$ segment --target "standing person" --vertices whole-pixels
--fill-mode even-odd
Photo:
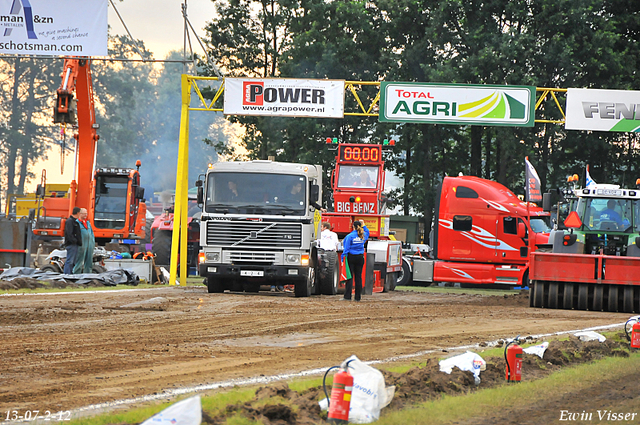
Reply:
[[[82,244],[77,253],[75,265],[73,269],[73,274],[88,273],[92,273],[93,265],[93,253],[95,246],[95,240],[92,228],[90,223],[87,219],[87,209],[82,208],[78,215],[78,219],[81,235]]]
[[[346,236],[343,242],[343,247],[342,260],[347,260],[349,268],[351,272],[352,278],[347,280],[345,288],[344,300],[351,300],[351,291],[352,283],[355,279],[355,301],[359,302],[361,300],[362,284],[362,272],[364,264],[364,246],[369,236],[369,231],[362,220],[354,221],[353,226],[354,230]]]
[[[321,226],[322,229],[319,241],[319,248],[325,251],[336,251],[339,246],[339,241],[336,233],[331,230],[331,224],[328,222],[322,222]]]
[[[78,216],[81,209],[78,207],[74,207],[71,216],[65,221],[64,238],[64,247],[66,248],[67,254],[64,267],[64,274],[72,274],[75,265],[78,249],[82,244],[80,226],[78,220]]]

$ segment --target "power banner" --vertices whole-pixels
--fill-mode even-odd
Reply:
[[[538,202],[542,201],[541,182],[539,177],[533,165],[529,162],[528,157],[525,157],[525,201],[530,202]]]
[[[224,82],[225,86],[224,105],[223,111],[225,115],[250,115],[331,118],[344,118],[344,80],[281,79],[225,78]]]
[[[571,130],[585,130],[627,132],[640,132],[640,91],[581,89],[569,88],[567,91],[565,128]]]
[[[0,0],[0,54],[38,55],[89,56],[107,56],[107,31],[108,25],[107,0]]]
[[[533,127],[535,118],[535,86],[508,86],[414,83],[402,83],[382,82],[379,120],[383,122],[404,122],[495,126],[514,126]]]

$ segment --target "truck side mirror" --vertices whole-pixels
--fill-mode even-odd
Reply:
[[[198,182],[202,183],[199,180],[197,183],[196,181],[197,191],[197,204],[199,205],[203,205],[204,203],[204,193],[202,185],[197,185]]]
[[[551,199],[552,194],[548,192],[543,194],[542,205],[543,211],[548,212],[550,212],[552,208],[552,197]]]
[[[524,222],[519,222],[518,225],[517,232],[517,236],[520,238],[525,238],[526,234],[526,227]]]
[[[139,187],[139,186],[135,188],[135,198],[140,200],[144,200],[145,199],[144,194],[145,194],[145,190],[143,187]]]
[[[319,185],[311,185],[310,188],[309,198],[310,202],[317,202],[319,198]]]

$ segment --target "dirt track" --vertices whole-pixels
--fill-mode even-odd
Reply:
[[[538,309],[531,309],[524,293],[510,297],[402,292],[368,295],[361,303],[339,301],[341,296],[298,299],[287,293],[235,294],[208,294],[204,286],[111,292],[36,295],[0,297],[0,334],[3,342],[0,360],[0,410],[68,410],[92,404],[156,393],[167,389],[248,377],[298,371],[334,365],[353,353],[364,360],[380,359],[432,349],[470,344],[512,336],[546,333],[624,322],[629,316],[624,314]]]

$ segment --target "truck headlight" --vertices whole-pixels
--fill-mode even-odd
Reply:
[[[206,256],[207,261],[212,262],[218,262],[220,259],[220,253],[218,252],[208,252],[207,251]]]
[[[298,254],[286,254],[285,259],[286,262],[289,263],[294,264],[298,264],[300,260],[300,258]]]

